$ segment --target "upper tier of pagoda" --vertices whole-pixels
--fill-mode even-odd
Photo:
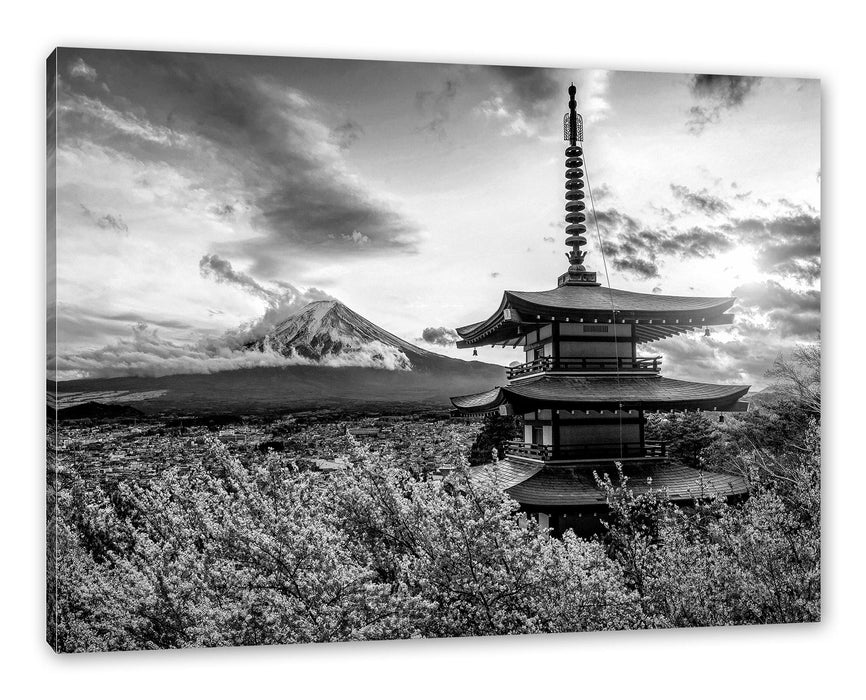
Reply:
[[[559,276],[556,288],[539,292],[505,291],[497,310],[486,319],[457,329],[460,349],[481,345],[523,345],[527,361],[509,370],[510,385],[471,395],[451,398],[454,406],[464,413],[485,413],[502,409],[525,413],[568,410],[611,411],[742,410],[749,386],[707,384],[666,378],[659,375],[659,357],[638,357],[636,345],[657,341],[698,328],[733,323],[733,316],[727,312],[737,300],[733,297],[703,297],[663,295],[614,289],[598,284],[595,273],[584,268],[586,238],[584,188],[589,192],[581,144],[583,137],[582,119],[576,111],[575,87],[569,87],[569,111],[565,116],[566,161],[566,255],[570,264],[566,272]],[[551,413],[549,440],[562,442]],[[569,439],[578,439],[574,428]]]
[[[608,288],[596,285],[564,285],[548,291],[534,292],[506,291],[498,309],[488,319],[455,329],[462,339],[457,344],[461,349],[481,345],[514,344],[534,328],[553,321],[581,323],[634,324],[636,342],[641,343],[652,342],[704,326],[732,323],[733,316],[725,313],[735,302],[735,297],[696,297],[649,294]]]
[[[567,258],[570,264],[566,272],[558,277],[556,289],[538,292],[505,291],[498,309],[488,319],[456,329],[460,337],[456,347],[465,348],[488,344],[516,345],[535,328],[551,322],[602,324],[634,324],[635,330],[631,337],[638,343],[653,342],[704,326],[732,323],[733,317],[725,313],[735,302],[734,297],[698,297],[657,295],[609,288],[599,285],[595,271],[587,271],[583,264],[587,253],[580,248],[586,245],[585,189],[590,191],[586,181],[583,148],[583,124],[581,115],[577,113],[576,89],[573,84],[569,88],[569,111],[564,118],[564,137],[569,144],[565,151],[565,209]]]

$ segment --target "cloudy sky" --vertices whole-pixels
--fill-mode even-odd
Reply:
[[[56,148],[48,151],[56,166],[57,256],[57,366],[59,378],[220,370],[252,362],[238,344],[314,299],[336,298],[388,331],[444,354],[471,360],[471,351],[454,349],[452,328],[485,318],[498,307],[502,290],[550,290],[565,268],[562,115],[567,110],[567,86],[573,80],[584,119],[586,164],[612,287],[667,294],[738,297],[735,326],[668,340],[644,351],[663,353],[668,376],[765,386],[764,371],[779,353],[817,338],[819,328],[820,180],[820,85],[815,80],[383,62],[172,54],[61,49],[56,67]],[[594,227],[585,265],[606,279]],[[516,351],[486,348],[478,359],[506,364],[518,357]]]

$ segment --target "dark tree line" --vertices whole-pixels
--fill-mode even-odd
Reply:
[[[516,416],[503,416],[495,414],[485,417],[479,432],[470,448],[469,455],[469,466],[476,466],[490,462],[495,448],[497,455],[497,459],[502,459],[505,454],[504,446],[507,441],[522,438],[522,420]]]

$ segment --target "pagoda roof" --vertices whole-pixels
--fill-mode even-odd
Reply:
[[[723,313],[735,303],[735,297],[698,297],[649,294],[616,289],[590,284],[562,285],[552,290],[537,292],[505,291],[499,307],[489,319],[455,329],[462,339],[457,347],[515,342],[535,326],[554,320],[593,323],[635,323],[638,343],[655,341],[703,326],[732,323],[733,316]]]
[[[608,472],[617,484],[617,473],[612,469],[587,470],[583,469],[542,468],[507,458],[496,463],[470,468],[470,479],[474,481],[492,477],[494,483],[522,505],[537,506],[579,506],[606,505],[606,493],[596,483],[593,471]],[[672,500],[690,500],[700,496],[733,496],[746,493],[748,489],[745,479],[736,475],[697,470],[675,463],[623,464],[623,474],[628,478],[627,487],[636,494],[652,491],[665,491]]]
[[[480,413],[493,410],[503,404],[511,404],[519,411],[523,409],[546,408],[613,410],[621,406],[626,409],[636,408],[665,411],[686,410],[731,410],[750,388],[746,385],[727,385],[692,382],[656,376],[649,377],[583,376],[551,376],[547,375],[470,395],[454,397],[450,400],[456,408],[468,413]]]
[[[484,476],[491,478],[496,486],[502,490],[507,490],[527,480],[542,470],[543,465],[536,462],[528,462],[520,460],[506,458],[495,462],[469,468],[469,480],[475,480]]]

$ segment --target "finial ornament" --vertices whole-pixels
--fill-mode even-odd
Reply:
[[[576,88],[572,82],[568,92],[570,98],[568,103],[569,111],[564,118],[564,139],[570,142],[570,146],[576,146],[578,142],[583,142],[583,123],[582,116],[576,112],[577,103],[575,98],[576,92]]]
[[[583,153],[582,147],[576,144],[583,141],[583,123],[581,115],[577,113],[576,89],[573,83],[568,89],[569,99],[568,105],[569,110],[564,119],[564,138],[570,143],[565,152],[566,160],[566,244],[571,249],[565,254],[570,264],[567,273],[560,277],[559,284],[596,284],[596,273],[587,272],[583,264],[586,253],[579,248],[587,243],[583,235],[586,231],[585,220]]]

